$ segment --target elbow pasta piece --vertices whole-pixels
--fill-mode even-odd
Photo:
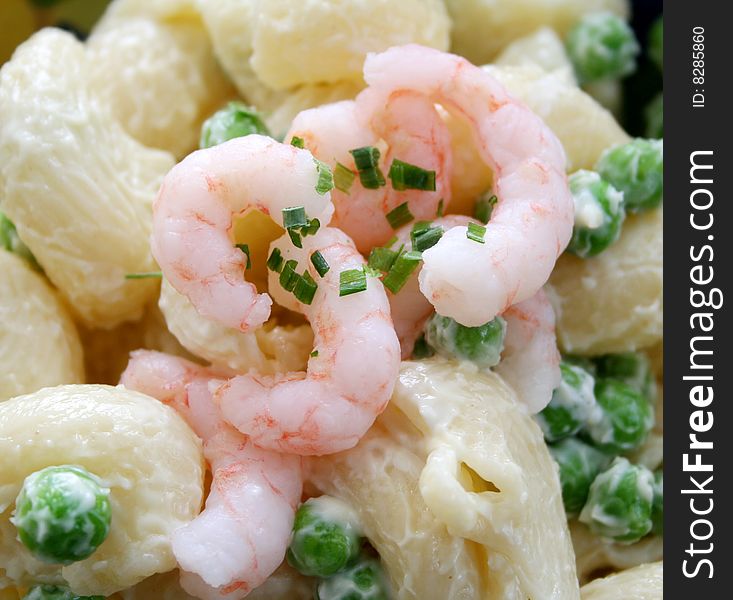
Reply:
[[[662,291],[662,228],[663,212],[661,208],[637,215],[630,215],[625,222],[619,239],[600,255],[587,259],[582,259],[566,254],[560,257],[549,280],[548,293],[556,313],[558,342],[563,352],[590,355],[632,351],[656,344],[662,339],[663,304]]]
[[[146,148],[128,136],[95,95],[89,81],[90,65],[83,45],[70,34],[48,28],[37,33],[21,46],[0,74],[0,181],[4,182],[2,209],[17,226],[18,232],[79,319],[89,327],[111,327],[123,321],[139,318],[147,301],[156,293],[158,283],[150,280],[125,281],[124,274],[157,270],[148,246],[151,227],[151,203],[165,173],[174,165],[174,158],[167,153]]]
[[[654,563],[641,565],[637,567],[616,573],[601,579],[597,579],[585,585],[581,590],[581,600],[626,600],[630,599],[639,600],[663,600],[663,563],[659,561]]]
[[[391,402],[386,410],[355,448],[326,457],[308,459],[309,481],[321,492],[341,498],[355,509],[366,536],[377,550],[389,576],[397,600],[421,600],[429,598],[478,600],[485,597],[484,582],[487,576],[486,556],[480,545],[450,534],[444,524],[433,515],[420,495],[419,480],[425,461],[421,435]]]
[[[344,80],[361,81],[364,60],[368,52],[382,51],[390,47],[410,42],[447,50],[449,43],[450,22],[442,0],[348,0],[337,2],[326,0],[269,0],[259,3],[253,38],[252,68],[262,82],[273,89],[280,90],[307,83],[333,83]]]
[[[629,141],[629,137],[614,119],[613,115],[575,85],[555,73],[547,73],[538,67],[499,67],[487,66],[486,69],[494,76],[516,97],[522,101],[534,112],[542,118],[563,144],[568,160],[567,171],[572,172],[579,169],[592,169],[602,152],[609,147]]]
[[[224,76],[215,58],[207,35],[200,21],[188,20],[168,24],[146,19],[119,20],[96,32],[88,40],[87,47],[91,69],[91,85],[100,98],[110,106],[113,115],[131,136],[146,146],[163,149],[178,157],[183,156],[198,146],[200,128],[203,121],[233,95],[233,89]]]
[[[216,55],[222,67],[241,95],[250,102],[259,106],[273,100],[273,96],[280,97],[258,79],[251,65],[254,35],[257,22],[260,3],[255,0],[195,0],[208,33]]]
[[[271,99],[273,90],[282,90],[305,84],[334,83],[345,81],[361,82],[363,62],[367,52],[382,51],[392,46],[410,42],[420,43],[444,50],[448,47],[450,22],[441,0],[346,0],[342,2],[323,0],[306,0],[295,3],[288,0],[270,0],[263,2],[248,0],[198,0],[198,6],[208,29],[219,60],[241,94],[259,106]]]
[[[556,470],[539,429],[519,405],[511,390],[495,374],[480,374],[469,366],[438,360],[417,363],[405,362],[391,403],[377,424],[353,450],[310,461],[310,481],[319,489],[347,500],[359,514],[366,535],[377,548],[400,598],[492,598],[523,599],[528,597],[561,600],[579,598],[572,551]]]
[[[41,388],[67,383],[80,383],[84,381],[84,370],[82,350],[77,330],[67,310],[55,292],[42,276],[31,269],[24,260],[4,250],[0,250],[0,363],[3,367],[0,377],[0,403],[14,396],[33,392]]]
[[[164,280],[162,285],[159,306],[169,329],[182,345],[192,353],[219,367],[226,367],[237,373],[243,373],[252,370],[263,375],[273,375],[284,372],[305,370],[313,344],[313,334],[310,325],[282,326],[267,324],[253,332],[243,333],[218,323],[199,314],[189,300]]]
[[[569,523],[576,559],[577,576],[582,586],[595,578],[599,572],[606,574],[609,570],[614,571],[632,568],[644,564],[662,560],[663,554],[663,536],[649,535],[632,544],[621,544],[600,538],[590,531],[586,525],[574,520]]]
[[[530,33],[542,25],[548,26],[558,32],[563,37],[576,22],[586,14],[601,11],[609,11],[626,18],[629,13],[628,0],[444,0],[452,20],[451,45],[453,51],[466,57],[476,64],[489,62],[509,43]]]
[[[541,27],[534,32],[515,40],[505,47],[492,63],[498,66],[523,67],[523,66],[538,67],[549,73],[554,73],[565,80],[569,84],[577,84],[572,65],[566,52],[563,42],[555,31],[548,27]]]
[[[155,573],[168,571],[177,566],[170,545],[171,532],[195,518],[202,503],[204,465],[200,441],[174,410],[147,396],[118,387],[95,385],[70,385],[44,389],[34,394],[18,397],[0,405],[0,509],[0,586],[66,581],[75,592],[82,595],[108,595],[131,586]],[[15,528],[9,520],[25,476],[45,467],[60,464],[77,464],[96,474],[111,491],[112,524],[108,538],[89,558],[64,567],[38,562],[17,539]]]
[[[569,599],[579,597],[573,564],[573,552],[564,511],[556,466],[547,449],[542,433],[497,374],[480,375],[469,365],[458,366],[449,361],[435,361],[430,363],[408,363],[404,366],[392,400],[425,435],[429,453],[420,478],[420,493],[435,516],[447,525],[451,533],[482,544],[489,555],[490,570],[503,571],[502,575],[516,586],[520,597]],[[461,477],[465,469],[471,474],[473,485],[467,488]]]

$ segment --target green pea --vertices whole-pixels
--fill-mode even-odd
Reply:
[[[0,247],[19,256],[28,262],[36,271],[41,269],[30,249],[24,244],[18,235],[14,223],[0,210]]]
[[[598,255],[618,239],[625,218],[624,195],[593,171],[581,170],[572,174],[568,180],[575,207],[574,228],[567,250],[583,258]]]
[[[537,415],[536,419],[548,442],[554,442],[575,434],[600,411],[595,399],[594,390],[594,379],[592,375],[582,368],[561,360],[560,369],[562,378],[559,387],[555,389],[548,405]]]
[[[296,514],[293,529],[293,537],[287,553],[287,559],[290,565],[305,575],[323,577],[328,577],[344,569],[358,557],[361,545],[361,534],[356,515],[348,505],[333,497],[322,496],[318,498],[311,498],[301,505]]]
[[[589,373],[594,376],[596,375],[596,364],[591,358],[577,355],[565,354],[562,359],[564,363],[580,367]]]
[[[51,585],[38,585],[32,587],[21,600],[104,600],[104,596],[82,596],[76,595],[67,588]]]
[[[604,355],[596,358],[597,372],[599,377],[620,380],[633,388],[643,395],[649,401],[654,401],[656,393],[656,384],[649,360],[645,354],[637,352]]]
[[[663,141],[638,138],[626,144],[616,146],[607,150],[601,155],[595,169],[606,180],[617,189],[624,193],[624,206],[628,212],[638,212],[658,207],[662,201],[663,191]]]
[[[591,485],[595,478],[609,462],[608,456],[591,446],[572,436],[554,444],[549,445],[550,452],[558,465],[563,501],[567,515],[574,516],[578,514],[586,502]]]
[[[19,539],[35,557],[43,562],[66,565],[89,557],[108,536],[111,520],[111,507],[109,499],[109,489],[102,487],[98,478],[79,466],[55,466],[43,469],[28,476],[16,500],[16,508],[12,520],[18,531]]]
[[[339,573],[328,579],[319,582],[315,596],[316,600],[388,600],[390,596],[382,568],[378,560],[370,558],[362,557],[358,562],[346,570]]]
[[[425,328],[425,340],[439,355],[471,361],[481,368],[493,367],[499,363],[506,331],[506,323],[503,318],[497,317],[485,324],[477,327],[467,327],[458,323],[452,318],[440,316],[436,313],[428,321]]]
[[[608,469],[597,476],[591,485],[587,501],[581,512],[579,520],[587,525],[597,535],[620,542],[633,543],[649,533],[652,527],[652,511],[654,476],[645,466],[633,465],[625,458],[617,457]]]
[[[218,111],[205,121],[202,127],[200,142],[200,148],[208,148],[222,143],[234,138],[255,134],[270,135],[269,131],[261,116],[255,109],[237,101],[232,101],[224,108]]]
[[[618,78],[629,74],[636,69],[636,58],[640,48],[632,30],[624,20],[613,14],[606,12],[590,13],[579,21],[568,33],[566,48],[579,80],[583,83],[608,78]]]
[[[664,523],[663,514],[664,516],[663,505],[663,471],[660,469],[654,472],[654,494],[652,504],[652,512],[651,516],[652,520],[652,531],[654,534],[661,535],[663,534]]]
[[[597,448],[610,454],[618,454],[632,450],[641,445],[654,424],[654,411],[650,402],[634,388],[621,381],[613,379],[598,379],[594,388],[596,400],[601,409],[600,418],[590,422],[582,431]]]
[[[660,16],[653,24],[649,30],[648,45],[647,52],[651,61],[661,70],[663,70],[663,18]]]
[[[659,139],[663,138],[663,93],[659,92],[647,105],[644,112],[646,123],[646,134],[648,138]]]

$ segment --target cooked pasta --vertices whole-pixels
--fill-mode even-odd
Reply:
[[[0,7],[0,239],[0,559],[0,600],[656,600],[661,598],[664,516],[662,276],[663,157],[660,20],[649,33],[631,21],[629,0],[110,0],[100,3],[11,0]]]
[[[0,474],[0,566],[0,584],[29,586],[39,580],[51,583],[67,582],[80,594],[110,594],[133,585],[147,576],[172,569],[176,565],[170,549],[169,533],[195,516],[201,503],[203,482],[203,466],[200,442],[180,418],[170,409],[146,396],[120,388],[76,385],[47,388],[28,396],[19,396],[0,405],[0,451],[5,458]],[[60,463],[84,466],[103,480],[111,490],[111,501],[115,524],[106,542],[88,559],[63,567],[40,562],[18,541],[9,517],[17,494],[26,476],[41,468]],[[44,439],[43,445],[35,444],[35,439]]]
[[[15,396],[32,392],[44,387],[67,383],[81,383],[85,380],[81,346],[76,328],[65,306],[47,282],[22,259],[4,250],[0,250],[0,353],[0,360],[4,366],[3,373],[0,377],[0,402]]]
[[[49,29],[37,33],[19,49],[0,75],[0,159],[5,190],[2,202],[3,210],[17,226],[19,233],[78,318],[88,326],[109,327],[141,316],[143,307],[153,296],[157,287],[154,282],[125,281],[125,274],[155,270],[148,244],[150,229],[150,207],[161,178],[174,161],[168,153],[147,148],[130,138],[97,99],[90,82],[90,67],[84,46],[67,33]]]

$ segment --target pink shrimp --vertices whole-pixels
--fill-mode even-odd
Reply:
[[[516,392],[520,401],[533,414],[542,410],[551,400],[553,390],[560,385],[560,356],[557,346],[555,330],[555,315],[551,305],[544,291],[540,290],[531,298],[512,306],[501,315],[506,320],[506,335],[500,363],[494,369]]]
[[[257,327],[267,320],[270,314],[271,300],[267,294],[258,294],[254,285],[244,279],[247,257],[234,244],[231,231],[233,218],[255,208],[269,214],[278,224],[282,224],[282,209],[293,206],[303,206],[308,217],[318,219],[326,225],[334,212],[329,193],[321,194],[316,189],[320,169],[310,153],[259,135],[247,135],[207,149],[194,152],[173,168],[165,178],[153,207],[152,251],[165,276],[178,291],[188,297],[200,314],[245,332]]]
[[[402,358],[407,360],[412,354],[415,342],[422,332],[424,324],[435,310],[419,289],[418,278],[421,266],[417,268],[410,276],[401,290],[396,294],[388,292],[392,318],[394,323],[396,332],[400,342]],[[466,226],[470,222],[479,223],[472,218],[460,215],[451,215],[433,220],[432,225],[441,227],[446,231],[458,226]],[[404,244],[406,248],[410,248],[410,234],[412,230],[413,224],[408,224],[396,232],[397,241],[392,247],[397,248]]]
[[[354,170],[354,159],[348,151],[359,147],[386,144],[387,149],[379,164],[385,177],[393,160],[397,159],[436,173],[435,191],[395,190],[389,183],[377,189],[365,189],[357,176],[348,193],[337,190],[332,191],[335,210],[334,224],[348,234],[361,252],[367,252],[375,246],[385,243],[395,233],[385,215],[399,205],[407,202],[411,213],[419,220],[434,219],[440,202],[446,207],[451,200],[450,177],[452,166],[452,154],[448,129],[431,101],[423,96],[406,90],[399,90],[385,98],[366,89],[353,101],[345,101],[304,111],[295,118],[286,139],[296,136],[303,138],[306,146],[320,159],[334,167],[337,161]]]
[[[305,455],[321,455],[340,451],[354,446],[386,406],[398,377],[400,354],[399,344],[390,316],[389,304],[383,286],[377,278],[366,277],[366,290],[340,297],[340,273],[347,270],[363,271],[365,262],[348,236],[335,228],[321,228],[315,235],[303,238],[301,250],[293,246],[286,235],[272,243],[271,248],[279,250],[285,260],[297,260],[297,273],[307,270],[319,286],[310,305],[303,304],[279,285],[277,272],[270,273],[270,292],[279,304],[303,313],[310,322],[315,334],[315,351],[309,361],[306,373],[291,373],[273,377],[244,375],[233,378],[214,392],[225,418],[262,448]],[[315,269],[310,258],[318,250],[330,268],[321,278]]]
[[[465,227],[455,227],[446,233],[436,245],[423,253],[424,265],[419,277],[420,289],[440,314],[451,317],[465,326],[477,326],[489,321],[512,305],[532,297],[547,280],[557,258],[566,246],[572,233],[574,209],[565,174],[566,158],[560,142],[540,118],[508,94],[492,76],[460,57],[417,45],[407,45],[368,55],[363,71],[371,93],[380,95],[385,100],[401,89],[422,94],[470,124],[481,157],[494,173],[494,191],[498,198],[482,244],[467,238]]]
[[[245,436],[223,421],[218,407],[213,403],[211,389],[222,383],[215,372],[183,359],[151,351],[134,352],[121,380],[122,385],[149,395],[171,406],[179,412],[204,442],[204,453],[213,474],[211,489],[203,512],[189,524],[175,531],[172,537],[172,548],[182,572],[181,583],[186,591],[205,600],[232,600],[243,598],[250,591],[264,582],[283,560],[289,542],[295,511],[300,500],[302,488],[302,466],[300,457],[276,453],[258,448]]]

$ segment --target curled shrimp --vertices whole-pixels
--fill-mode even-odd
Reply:
[[[540,289],[533,297],[510,307],[502,315],[506,322],[506,333],[501,360],[494,369],[515,391],[520,400],[532,414],[539,412],[549,403],[554,389],[560,385],[561,376],[560,367],[560,354],[558,350],[555,331],[555,313],[544,291]]]
[[[340,272],[348,270],[364,271],[365,262],[348,236],[336,228],[322,228],[314,235],[303,238],[301,249],[294,247],[286,235],[273,242],[271,248],[281,251],[284,260],[297,260],[297,272],[308,271],[318,286],[311,305],[303,304],[281,287],[276,272],[270,274],[269,289],[275,300],[281,305],[304,314],[313,328],[315,349],[308,363],[307,371],[270,377],[248,374],[235,377],[218,388],[215,394],[225,419],[263,448],[305,455],[321,455],[340,451],[354,446],[386,406],[398,377],[400,354],[399,342],[395,333],[385,290],[378,278],[366,277],[366,290],[340,297]],[[311,262],[311,257],[317,250],[328,264],[328,270],[321,278]]]
[[[151,396],[171,406],[182,415],[204,443],[204,454],[212,473],[212,484],[203,512],[189,524],[175,531],[172,537],[172,549],[181,570],[181,584],[187,592],[205,600],[234,600],[246,596],[249,591],[262,584],[281,563],[288,546],[295,513],[302,492],[302,466],[300,457],[272,452],[257,447],[245,436],[223,421],[219,410],[212,400],[212,389],[222,383],[215,372],[183,359],[152,351],[132,352],[131,359],[121,379],[121,385]]]
[[[246,332],[264,323],[270,315],[271,299],[267,294],[258,294],[255,285],[245,280],[247,257],[234,244],[231,231],[233,218],[255,208],[261,210],[282,226],[282,209],[293,206],[303,206],[308,216],[326,225],[334,212],[329,193],[320,194],[316,189],[319,178],[318,166],[309,152],[259,135],[248,135],[213,147],[192,153],[169,172],[165,178],[153,207],[152,252],[167,280],[181,293],[188,297],[199,313],[230,327]]]
[[[371,94],[380,94],[384,101],[400,89],[422,94],[470,124],[481,158],[494,172],[494,192],[498,198],[482,243],[468,239],[465,227],[454,227],[434,246],[423,253],[424,265],[419,277],[420,289],[441,315],[448,316],[467,326],[476,326],[489,321],[512,305],[532,297],[548,279],[557,258],[569,242],[573,225],[573,203],[565,175],[566,157],[560,142],[542,120],[510,95],[491,75],[458,56],[416,45],[405,45],[367,56],[363,72]]]
[[[402,359],[407,359],[411,356],[416,341],[422,332],[424,324],[435,310],[419,289],[418,278],[421,266],[419,266],[410,276],[396,295],[388,291],[391,313],[397,335],[400,342]],[[472,218],[460,215],[451,215],[433,220],[431,226],[442,227],[445,232],[456,226],[466,226],[470,222],[478,222]],[[410,235],[413,225],[409,224],[396,231],[397,240],[392,246],[398,248],[403,245],[408,248],[410,244]]]
[[[354,160],[349,151],[363,146],[386,145],[386,151],[379,163],[385,177],[394,158],[436,173],[435,190],[395,190],[389,183],[377,189],[365,189],[357,176],[348,192],[333,190],[335,215],[333,224],[347,233],[362,253],[391,239],[394,233],[386,215],[400,204],[407,203],[411,213],[419,220],[433,219],[441,201],[445,207],[451,200],[450,177],[452,169],[452,155],[449,130],[432,102],[423,95],[404,90],[395,91],[386,98],[367,89],[358,95],[355,101],[345,101],[304,111],[296,116],[286,138],[301,137],[308,148],[320,159],[334,167],[339,162],[355,171]]]

